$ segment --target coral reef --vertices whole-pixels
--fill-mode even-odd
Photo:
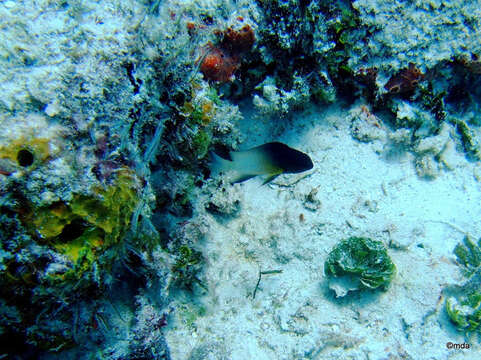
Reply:
[[[125,281],[129,291],[121,296],[126,301],[143,287],[148,278],[165,277],[160,268],[149,276],[141,269],[149,264],[148,255],[157,246],[177,241],[172,255],[187,242],[181,235],[172,241],[170,234],[176,230],[155,219],[166,217],[170,209],[179,209],[178,216],[188,215],[202,165],[199,160],[204,158],[210,146],[221,138],[231,146],[237,142],[232,125],[240,116],[235,107],[226,102],[200,80],[195,64],[195,50],[198,45],[191,37],[185,24],[190,17],[191,4],[173,1],[167,6],[149,8],[140,2],[71,2],[61,4],[46,2],[17,4],[1,10],[3,29],[2,61],[8,73],[3,75],[0,159],[2,199],[1,208],[3,233],[2,242],[2,299],[7,300],[1,311],[9,321],[2,323],[4,334],[30,346],[19,351],[14,344],[5,353],[73,350],[79,344],[88,348],[91,342],[101,343],[99,352],[110,353],[110,336],[103,332],[115,318],[105,298],[117,292],[113,286],[117,277],[127,279],[130,272],[138,272],[136,281]],[[174,185],[181,188],[173,198],[152,193],[156,173],[158,183],[173,184],[169,177],[173,164],[180,164],[189,181]],[[137,358],[139,350],[127,349],[124,358]],[[118,330],[126,334],[135,330],[125,323]],[[165,294],[163,290],[157,296],[161,310]],[[56,322],[48,322],[51,313],[57,313]],[[134,316],[135,311],[127,311],[126,317]],[[139,329],[147,321],[139,319]],[[162,266],[169,271],[169,262]],[[166,346],[160,340],[159,349]]]
[[[257,70],[251,72],[252,76],[256,76],[257,80],[254,86],[258,91],[257,105],[263,108],[271,107],[271,112],[274,116],[276,109],[284,117],[288,109],[299,108],[305,105],[311,97],[320,102],[331,102],[335,99],[336,93],[328,69],[328,62],[335,57],[331,56],[336,43],[328,33],[328,17],[335,16],[330,13],[326,15],[322,12],[326,9],[317,1],[308,2],[295,0],[289,1],[280,1],[260,2],[259,5],[263,13],[263,17],[258,27],[258,52],[263,64],[253,63],[252,67]],[[273,100],[262,83],[266,83],[270,86],[277,88],[281,98],[288,98],[280,103]],[[270,78],[259,77],[259,73],[268,73]]]
[[[359,66],[366,66],[364,59],[368,58],[368,66],[375,66],[381,71],[395,72],[401,69],[409,62],[430,69],[443,62],[451,60],[455,57],[479,52],[479,43],[480,34],[476,30],[479,26],[479,8],[476,1],[458,1],[447,6],[446,1],[438,0],[428,2],[384,1],[359,0],[352,3],[353,7],[359,12],[359,21],[375,29],[367,40],[365,46],[354,46],[349,63],[355,68]]]
[[[212,216],[220,225],[235,218],[242,210],[242,191],[209,178],[208,154],[211,149],[234,150],[242,140],[239,124],[247,126],[240,107],[252,104],[258,118],[280,129],[283,125],[273,119],[290,119],[296,111],[315,103],[363,99],[345,119],[349,124],[352,137],[364,144],[387,141],[414,154],[418,176],[433,179],[456,166],[458,148],[473,162],[480,159],[479,102],[481,98],[479,8],[477,1],[447,3],[440,0],[421,2],[362,0],[354,1],[281,0],[263,1],[177,0],[27,1],[0,3],[0,62],[4,70],[0,75],[0,285],[0,340],[13,339],[8,347],[0,351],[0,358],[29,358],[48,354],[76,358],[92,356],[115,359],[170,358],[164,335],[172,312],[184,313],[190,328],[204,310],[168,298],[174,291],[195,293],[204,290],[203,267],[209,259],[200,246],[211,223],[204,216]],[[353,237],[342,241],[330,254],[324,270],[339,295],[353,289],[387,287],[396,270],[381,242]],[[479,292],[463,289],[446,303],[447,315],[461,328],[470,332],[479,330]],[[470,289],[478,278],[477,245],[467,240],[456,248],[457,259],[470,273]],[[308,222],[311,215],[322,210],[319,187],[307,186],[300,196],[304,212],[295,216],[296,224]],[[193,351],[190,358],[200,358],[218,345],[215,339]]]
[[[253,98],[253,104],[261,115],[267,115],[272,117],[277,116],[285,117],[290,111],[300,108],[308,102],[310,98],[310,94],[309,87],[302,77],[296,77],[294,87],[291,91],[287,91],[277,88],[275,84],[275,80],[268,76],[263,82],[256,87],[256,89],[262,90],[262,96],[255,94]]]

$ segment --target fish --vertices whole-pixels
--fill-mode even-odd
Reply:
[[[264,185],[275,179],[278,175],[288,173],[298,173],[313,169],[313,163],[308,155],[285,144],[278,142],[271,142],[243,151],[230,151],[228,160],[211,151],[211,160],[210,169],[212,178],[222,173],[225,174],[230,183],[239,183],[260,175],[268,175],[263,184]]]

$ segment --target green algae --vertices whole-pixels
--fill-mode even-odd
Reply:
[[[456,129],[461,138],[462,143],[465,151],[469,158],[473,160],[479,160],[481,157],[480,148],[479,144],[474,135],[472,130],[465,121],[457,119],[451,119],[450,122],[457,127]]]
[[[457,297],[453,296],[446,299],[445,308],[450,319],[456,326],[458,330],[468,333],[475,332],[481,332],[481,291],[474,291],[466,295]]]
[[[197,276],[198,273],[202,267],[203,261],[202,253],[188,246],[184,245],[179,248],[177,260],[172,269],[174,276],[176,285],[191,290],[194,283],[197,283],[202,286],[200,281]]]
[[[391,260],[382,242],[362,237],[350,237],[339,242],[329,254],[324,266],[325,275],[329,277],[336,277],[349,276],[359,281],[360,287],[366,289],[387,288],[395,273],[395,266]]]
[[[481,262],[481,237],[476,244],[468,235],[463,240],[463,242],[456,245],[454,252],[461,267],[466,277],[470,277],[480,268]]]
[[[206,156],[211,142],[211,138],[208,133],[202,130],[199,130],[194,136],[192,140],[192,146],[194,151],[197,156],[198,159],[202,159]]]
[[[454,291],[447,289],[452,291],[451,296],[447,296],[445,304],[446,311],[449,318],[459,331],[466,333],[468,335],[474,332],[481,333],[481,238],[477,243],[467,236],[454,248],[454,253],[461,268],[463,274],[467,279],[466,283],[461,286],[455,287]]]

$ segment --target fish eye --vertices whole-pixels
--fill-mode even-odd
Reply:
[[[391,87],[389,91],[391,93],[398,93],[400,90],[400,86],[398,85],[394,85],[396,86]]]
[[[27,149],[22,149],[18,151],[17,156],[17,161],[19,165],[23,167],[27,167],[33,164],[34,160],[34,156],[32,152]]]

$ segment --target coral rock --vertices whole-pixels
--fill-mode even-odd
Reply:
[[[376,85],[376,81],[378,74],[378,69],[375,67],[372,67],[368,68],[363,68],[359,69],[356,73],[356,78],[359,82],[363,84],[371,87],[375,87]]]
[[[361,142],[367,143],[376,140],[384,139],[386,137],[386,133],[382,126],[381,120],[368,109],[364,104],[352,110],[349,116],[351,123],[350,129],[351,131],[351,136]]]
[[[475,54],[471,54],[471,58],[465,55],[460,57],[459,61],[466,69],[475,74],[481,74],[481,59]]]

